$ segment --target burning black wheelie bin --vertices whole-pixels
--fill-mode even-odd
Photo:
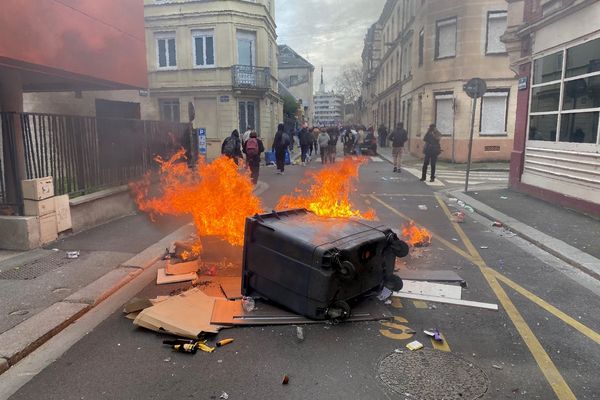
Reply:
[[[250,217],[246,220],[243,256],[242,291],[243,296],[260,296],[312,319],[346,319],[350,314],[349,301],[375,289],[382,288],[384,284],[392,290],[401,289],[402,281],[393,274],[396,257],[405,257],[408,253],[408,245],[397,237],[391,229],[377,222],[354,219],[345,219],[321,217],[304,209],[295,209]]]

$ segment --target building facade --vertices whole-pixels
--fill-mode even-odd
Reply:
[[[312,120],[314,113],[314,99],[313,95],[314,91],[313,80],[314,66],[287,45],[278,45],[278,75],[280,81],[294,98],[301,104],[304,121],[312,126]]]
[[[600,2],[585,0],[522,0],[509,2],[508,14],[509,22],[507,31],[503,38],[510,55],[511,65],[520,78],[516,119],[515,140],[511,158],[510,185],[514,188],[572,208],[574,207],[600,216]]]
[[[93,116],[98,114],[98,100],[109,101],[113,110],[139,108],[139,114],[145,119],[187,122],[189,105],[193,104],[195,111],[194,128],[204,128],[207,134],[208,158],[214,158],[220,154],[220,143],[236,129],[242,132],[252,126],[268,143],[274,135],[278,123],[283,117],[283,103],[278,93],[277,78],[277,54],[274,0],[144,0],[145,32],[148,90],[137,91],[64,93],[51,99],[39,92],[25,100],[31,111],[64,113],[79,110]]]
[[[337,126],[344,123],[344,114],[345,108],[344,97],[333,92],[326,92],[323,75],[323,69],[321,67],[320,89],[315,93],[314,98],[315,107],[313,121],[313,125],[318,126]]]
[[[447,0],[443,2],[414,0],[388,0],[379,19],[367,32],[363,54],[364,80],[362,97],[365,104],[362,112],[364,125],[383,125],[391,130],[398,122],[403,122],[409,133],[409,150],[420,156],[423,146],[422,137],[430,124],[434,123],[442,134],[442,159],[465,163],[467,159],[472,107],[472,101],[463,90],[463,85],[474,76],[487,81],[488,93],[476,102],[473,161],[509,160],[513,140],[514,120],[508,117],[515,114],[517,80],[510,68],[505,47],[500,38],[507,26],[507,3],[501,0]]]

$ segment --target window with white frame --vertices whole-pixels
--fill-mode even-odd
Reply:
[[[180,105],[178,99],[159,99],[159,103],[160,113],[161,120],[165,121],[180,122]]]
[[[436,22],[436,31],[435,54],[435,59],[440,59],[454,57],[456,56],[456,47],[457,25],[457,17],[447,19]]]
[[[480,131],[480,135],[506,135],[507,127],[507,111],[509,92],[507,89],[500,89],[496,90],[489,90],[483,97],[481,101],[481,108]]]
[[[435,94],[435,121],[436,127],[442,135],[452,135],[454,132],[454,96],[452,92],[442,93]]]
[[[600,38],[598,38],[534,60],[531,92],[528,140],[597,144],[600,143],[599,127],[600,123]]]
[[[507,26],[507,11],[490,11],[487,15],[487,31],[486,50],[486,54],[502,54],[506,53],[506,48],[504,43],[500,39],[506,30]]]
[[[194,66],[198,68],[207,68],[215,66],[215,55],[214,30],[192,30],[193,46]]]
[[[170,33],[162,33],[156,34],[157,54],[157,63],[158,69],[175,69],[177,65],[176,56],[176,36],[174,32]]]

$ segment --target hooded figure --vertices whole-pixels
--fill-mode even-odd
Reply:
[[[226,156],[232,159],[237,165],[242,155],[240,137],[239,133],[237,129],[232,131],[230,136],[224,140],[221,150],[221,154]]]
[[[265,150],[263,142],[258,137],[257,133],[253,131],[249,134],[249,138],[243,145],[243,151],[246,155],[246,161],[251,173],[251,178],[254,185],[256,185],[258,181],[260,165],[261,155]]]
[[[275,135],[272,147],[272,151],[274,151],[276,159],[277,173],[283,175],[285,167],[285,154],[290,144],[290,138],[288,134],[284,130],[284,124],[278,124],[278,129]]]

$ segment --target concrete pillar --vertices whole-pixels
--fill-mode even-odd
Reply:
[[[19,203],[21,199],[21,191],[20,184],[21,180],[25,179],[25,153],[20,114],[14,114],[11,121],[14,128],[14,134],[13,143],[11,144],[7,134],[3,134],[3,148],[4,152],[3,157],[5,163],[4,167],[8,203]],[[7,69],[0,72],[0,111],[5,112],[23,113],[23,89],[20,71]],[[14,166],[9,160],[15,159]]]

